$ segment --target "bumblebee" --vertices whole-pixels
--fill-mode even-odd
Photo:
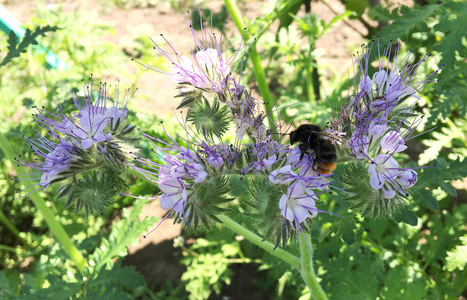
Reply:
[[[299,126],[296,130],[290,132],[290,143],[293,144],[298,142],[301,152],[300,161],[306,153],[313,156],[313,169],[321,174],[329,174],[336,169],[337,152],[336,146],[335,146],[330,139],[326,139],[326,134],[324,133],[319,125],[308,124],[304,124]]]

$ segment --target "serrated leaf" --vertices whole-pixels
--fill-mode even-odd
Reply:
[[[428,207],[432,209],[437,209],[438,205],[436,200],[430,190],[440,187],[445,191],[453,194],[451,181],[463,178],[467,176],[467,159],[453,161],[448,164],[443,158],[439,158],[435,162],[434,166],[425,170],[419,174],[417,184],[412,188],[412,192],[414,199],[421,202]]]
[[[437,210],[439,207],[438,203],[436,199],[432,194],[430,190],[423,189],[420,189],[411,191],[414,200],[419,202],[426,206],[427,207],[433,210]]]
[[[132,209],[126,208],[123,211],[123,219],[114,223],[108,239],[103,238],[101,244],[89,258],[91,268],[96,271],[98,271],[103,267],[110,264],[115,257],[124,257],[127,253],[127,246],[134,242],[152,225],[156,222],[156,218],[146,218],[138,222],[139,217],[142,212],[143,206],[149,201],[145,199],[137,199]]]
[[[397,10],[395,9],[391,11],[388,8],[381,5],[378,5],[371,7],[368,14],[370,18],[371,18],[378,21],[390,21],[395,19],[398,17]]]
[[[394,216],[394,220],[395,220],[398,222],[403,222],[407,224],[412,226],[416,226],[418,223],[418,218],[416,214],[412,211],[405,209],[404,209]]]
[[[462,242],[462,245],[458,245],[453,249],[447,252],[446,263],[445,268],[450,272],[454,271],[456,269],[463,271],[465,267],[467,264],[467,235],[465,235],[459,238]]]
[[[346,244],[351,245],[355,242],[355,232],[356,226],[355,221],[352,216],[353,215],[348,214],[343,216],[343,218],[339,218],[333,223],[333,227],[337,229],[337,233],[340,234],[342,239]]]
[[[386,39],[393,40],[402,39],[407,37],[408,33],[415,29],[417,26],[426,24],[426,20],[432,16],[436,11],[439,7],[439,5],[427,5],[422,7],[418,6],[413,8],[409,8],[406,6],[400,6],[400,14],[399,16],[393,11],[388,15],[387,13],[386,16],[387,17],[391,16],[394,20],[392,24],[383,28],[379,34]]]
[[[456,50],[461,54],[464,47],[462,40],[465,35],[467,26],[467,3],[457,2],[452,2],[452,1],[445,4],[445,8],[448,10],[448,14],[443,18],[441,18],[439,23],[434,28],[447,34],[446,35],[443,42],[434,47],[435,50],[441,52],[443,57],[439,63],[444,65],[445,70],[449,72],[451,67],[453,64],[456,57]],[[456,15],[455,19],[451,18]]]
[[[47,278],[50,284],[50,287],[45,289],[40,289],[31,294],[25,295],[15,299],[22,300],[28,300],[32,299],[45,300],[50,299],[51,295],[53,295],[53,299],[60,300],[65,299],[69,299],[75,297],[77,293],[81,291],[82,284],[77,282],[67,282],[60,279],[54,276],[50,275]]]
[[[400,299],[401,293],[403,288],[402,284],[406,279],[406,275],[402,266],[399,265],[395,267],[390,268],[384,279],[384,289],[382,295],[385,300],[395,300]]]
[[[333,260],[333,267],[327,269],[327,273],[323,276],[327,277],[332,286],[332,295],[331,299],[344,299],[348,300],[377,299],[378,295],[379,282],[378,277],[378,266],[380,262],[380,257],[370,253],[366,252],[362,254],[358,253],[353,254],[354,258],[352,261],[347,258],[352,254],[346,251],[337,259]]]
[[[404,290],[403,299],[406,300],[422,299],[426,299],[427,289],[427,283],[425,279],[423,278],[414,278],[412,282],[408,283],[406,283],[406,287]]]
[[[18,38],[13,31],[10,31],[8,41],[8,53],[0,64],[0,67],[7,64],[9,62],[14,58],[20,56],[20,54],[26,51],[28,46],[32,45],[37,44],[36,39],[40,36],[44,36],[48,32],[52,32],[57,30],[60,28],[53,26],[47,26],[42,27],[38,26],[32,32],[30,29],[26,29],[25,35],[18,45]]]
[[[91,279],[87,284],[89,287],[93,287],[96,285],[102,285],[107,289],[106,285],[112,285],[120,289],[123,287],[126,288],[134,288],[144,284],[144,277],[136,271],[135,266],[127,267],[121,267],[121,261],[119,261],[114,264],[111,270],[101,269],[96,277]]]
[[[18,285],[18,283],[14,282],[11,277],[5,276],[5,275],[1,270],[0,272],[0,298],[5,299],[15,296],[15,290]]]

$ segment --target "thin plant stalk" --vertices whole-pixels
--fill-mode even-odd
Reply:
[[[228,228],[234,232],[242,236],[247,240],[254,244],[263,249],[272,255],[277,257],[283,261],[287,263],[293,267],[300,270],[300,259],[297,257],[282,249],[278,248],[274,249],[275,248],[273,244],[269,242],[263,240],[261,237],[250,231],[225,215],[220,214],[215,216],[222,221],[224,226]]]
[[[36,191],[29,195],[35,205],[44,218],[50,229],[54,234],[57,239],[62,245],[70,257],[75,263],[79,271],[83,272],[86,263],[84,258],[72,241],[61,224],[56,220],[56,217],[50,208],[46,204],[43,198]],[[0,149],[4,152],[6,156],[10,161],[14,163],[15,154],[10,145],[8,141],[2,132],[0,132]],[[22,167],[20,167],[15,164],[13,166],[18,174],[26,174],[26,170]]]
[[[8,219],[3,213],[0,209],[0,222],[4,224],[6,228],[18,238],[22,243],[26,245],[28,244],[26,240],[25,239],[21,237],[20,232]]]
[[[312,249],[311,238],[308,233],[300,234],[300,241],[301,263],[301,267],[300,271],[303,279],[310,291],[313,299],[322,300],[326,300],[328,299],[317,280],[313,265],[313,259],[311,251]],[[306,235],[306,240],[304,239]]]

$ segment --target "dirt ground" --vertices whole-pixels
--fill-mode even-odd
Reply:
[[[179,53],[189,54],[190,49],[187,44],[191,36],[184,21],[184,14],[172,11],[168,5],[163,5],[153,8],[145,8],[124,10],[112,5],[105,4],[103,0],[63,1],[64,13],[76,10],[97,10],[102,20],[110,22],[114,26],[116,34],[104,38],[110,41],[114,42],[124,48],[125,37],[130,36],[132,28],[145,23],[150,24],[154,29],[155,34],[164,33]],[[141,236],[139,245],[130,247],[129,254],[124,260],[124,264],[133,265],[145,276],[149,286],[156,290],[169,279],[176,286],[184,270],[183,266],[179,262],[182,255],[178,247],[174,249],[172,240],[181,233],[181,227],[172,225],[171,221],[167,219],[160,228],[145,239]],[[339,22],[317,42],[316,47],[324,55],[317,61],[323,76],[330,77],[335,73],[342,74],[350,67],[351,55],[354,49],[365,42],[360,33],[366,34],[366,29],[357,21],[348,21],[348,23]],[[162,75],[152,72],[146,72],[140,79],[138,83],[138,93],[151,101],[140,100],[134,105],[139,110],[151,111],[158,114],[173,113],[178,102],[165,100],[173,98],[173,86],[168,85]],[[225,287],[221,295],[213,298],[224,299],[264,299],[268,298],[260,289],[254,286],[249,278],[262,275],[250,266],[235,266],[235,276],[230,287]],[[327,6],[319,1],[312,1],[311,11],[320,16],[327,24],[337,13],[341,13],[345,10],[343,5],[337,0],[327,0]],[[29,22],[32,15],[32,10],[36,5],[36,0],[25,0],[23,1],[9,1],[3,5],[23,23]],[[252,19],[262,15],[262,8],[270,4],[266,1],[243,1],[241,5],[242,11],[247,18]],[[148,205],[145,210],[148,216],[153,215],[163,216],[165,212],[161,210],[158,202],[154,201]],[[203,8],[209,7],[215,11],[220,9],[222,2],[218,1],[203,1]],[[128,61],[128,69],[135,74],[140,66]],[[230,19],[227,27],[235,29]],[[53,5],[59,1],[51,1],[46,3]],[[305,14],[303,6],[299,15]],[[276,23],[271,29],[278,28]]]

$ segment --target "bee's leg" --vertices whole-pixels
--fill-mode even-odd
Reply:
[[[300,144],[299,147],[299,148],[301,152],[300,159],[299,161],[301,161],[303,158],[305,154],[305,153],[309,153],[307,152],[308,148],[307,150],[308,147],[305,145],[304,144]]]

